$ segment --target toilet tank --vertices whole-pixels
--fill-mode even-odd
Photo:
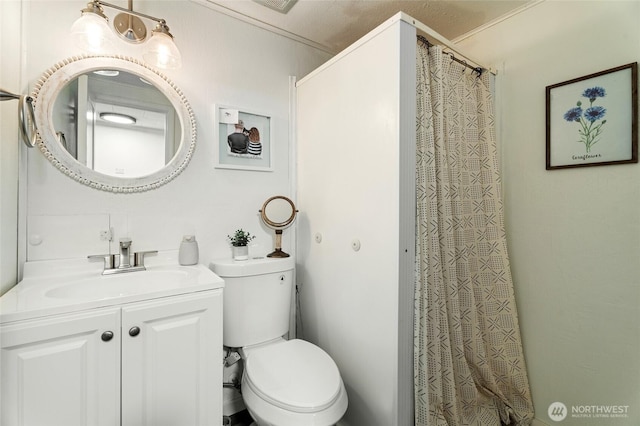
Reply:
[[[225,283],[223,294],[223,345],[230,347],[244,347],[269,341],[284,336],[289,330],[294,269],[295,263],[294,258],[265,258],[236,261],[231,259],[215,260],[210,263],[210,269],[223,279]]]

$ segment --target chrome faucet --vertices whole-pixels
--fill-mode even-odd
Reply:
[[[130,262],[130,250],[132,242],[131,238],[121,238],[119,241],[119,262],[118,269],[125,269],[133,267]]]
[[[145,254],[157,254],[157,250],[137,252],[134,253],[134,265],[131,264],[131,249],[132,241],[129,237],[120,239],[119,244],[119,248],[118,263],[117,268],[115,260],[116,254],[96,255],[87,256],[89,260],[104,260],[104,269],[102,274],[105,275],[128,272],[140,271],[147,270],[144,264]]]

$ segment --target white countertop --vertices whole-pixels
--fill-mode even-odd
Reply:
[[[168,251],[145,257],[146,271],[129,272],[102,276],[103,262],[89,262],[86,258],[27,262],[24,268],[24,279],[0,298],[0,324],[64,313],[80,311],[209,290],[224,288],[224,281],[204,265],[182,266],[178,264],[178,251]],[[142,288],[134,292],[129,291],[132,282],[142,283]],[[109,290],[106,295],[92,290],[95,286]],[[174,276],[177,282],[171,282]]]

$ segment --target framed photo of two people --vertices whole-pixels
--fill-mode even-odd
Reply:
[[[215,105],[215,130],[217,145],[214,149],[216,160],[215,168],[264,171],[273,171],[273,145],[272,136],[273,132],[271,116],[237,107],[221,105]]]

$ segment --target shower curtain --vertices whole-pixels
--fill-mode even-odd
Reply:
[[[425,47],[419,41],[417,51],[417,241],[414,344],[415,422],[416,426],[530,424],[533,417],[533,408],[523,354],[506,243],[496,149],[490,74],[486,72],[481,75],[454,61],[439,46]]]

